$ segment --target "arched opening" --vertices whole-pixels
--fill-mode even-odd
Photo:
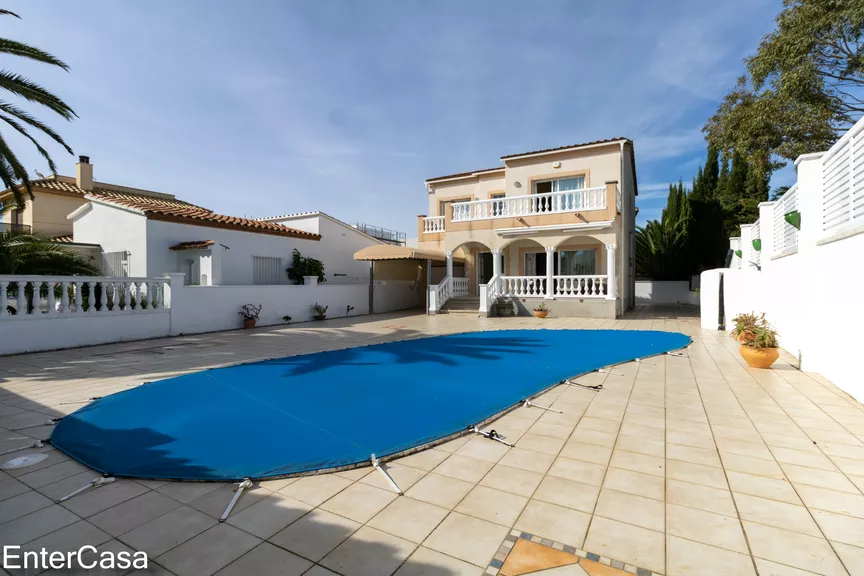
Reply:
[[[453,278],[467,282],[467,293],[472,296],[479,296],[479,285],[487,283],[492,278],[494,267],[492,250],[482,242],[469,241],[461,244],[453,251],[453,257],[462,259],[464,263],[461,270],[454,263]]]

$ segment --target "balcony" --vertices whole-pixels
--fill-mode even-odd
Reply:
[[[548,193],[506,197],[494,199],[452,203],[452,222],[465,222],[495,219],[590,211],[597,210],[605,210],[607,206],[607,186]]]
[[[0,232],[19,232],[28,234],[31,233],[31,226],[23,224],[16,223],[0,222]]]

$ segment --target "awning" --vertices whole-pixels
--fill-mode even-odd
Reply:
[[[173,251],[192,250],[198,250],[207,248],[215,244],[215,240],[202,240],[198,241],[192,241],[182,242],[176,245],[170,247],[169,249]]]
[[[364,248],[354,254],[354,259],[360,261],[401,260],[423,260],[446,261],[446,256],[444,252],[432,250],[428,250],[387,244],[375,245]],[[460,258],[454,258],[454,262],[464,260]]]

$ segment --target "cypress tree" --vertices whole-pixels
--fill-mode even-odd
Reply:
[[[720,172],[719,159],[719,155],[717,149],[709,144],[707,158],[704,170],[702,173],[702,195],[706,197],[713,197],[717,187]]]

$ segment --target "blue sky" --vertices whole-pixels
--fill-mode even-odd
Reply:
[[[255,217],[320,209],[349,222],[361,221],[409,232],[416,231],[416,215],[426,211],[425,177],[499,165],[500,155],[625,135],[635,141],[639,187],[640,222],[660,216],[669,180],[691,179],[706,152],[701,127],[744,68],[742,58],[754,52],[762,35],[771,31],[781,0],[669,1],[606,0],[599,2],[569,0],[311,1],[152,0],[148,2],[5,0],[4,6],[22,15],[23,21],[3,16],[3,36],[31,43],[56,55],[72,66],[69,73],[5,56],[1,66],[24,74],[62,96],[81,117],[70,125],[28,104],[28,108],[59,130],[77,153],[90,155],[97,180],[168,192],[222,213]],[[48,169],[27,143],[12,139],[22,158],[43,173]],[[62,174],[74,174],[74,158],[51,146]],[[775,176],[773,185],[788,183],[795,176],[789,167]]]

